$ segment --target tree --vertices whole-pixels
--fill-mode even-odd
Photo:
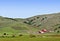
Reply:
[[[46,16],[45,18],[47,18]]]
[[[58,29],[56,28],[53,30],[56,31]]]
[[[60,26],[58,27],[59,29],[60,27]]]
[[[3,34],[6,35],[6,33]]]
[[[36,35],[30,34],[31,39],[32,37],[36,37]]]
[[[27,23],[25,20],[24,23]]]
[[[19,34],[19,36],[23,36],[23,34]]]
[[[59,33],[60,31],[58,29],[57,33]]]
[[[12,37],[15,37],[15,35],[12,35]]]
[[[41,21],[45,20],[44,19],[43,17]]]
[[[39,17],[36,18],[39,19]]]

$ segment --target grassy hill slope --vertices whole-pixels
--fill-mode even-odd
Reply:
[[[53,31],[57,33],[60,33],[60,13],[56,13],[54,14],[49,14],[43,15],[39,15],[28,18],[24,19],[20,18],[9,18],[0,16],[0,33],[5,33],[3,32],[12,33],[37,33],[39,30],[46,29],[49,31]]]
[[[49,31],[53,31],[58,33],[59,31],[60,33],[60,13],[55,13],[53,14],[49,14],[43,15],[39,15],[32,17],[28,18],[23,22],[25,23],[37,28],[39,29],[37,30],[41,29],[39,30],[46,29]]]

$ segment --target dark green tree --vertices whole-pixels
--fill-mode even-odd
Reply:
[[[60,26],[58,27],[59,29],[60,27]]]
[[[5,32],[3,35],[7,35]]]
[[[58,29],[57,33],[59,33],[60,31]]]

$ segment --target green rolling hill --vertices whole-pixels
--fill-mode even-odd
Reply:
[[[42,29],[47,29],[47,31],[53,31],[53,33],[60,33],[60,13],[55,13],[55,14],[37,15],[37,16],[34,16],[29,18],[22,19],[22,18],[8,18],[8,17],[2,17],[2,16],[0,16],[0,34],[6,32],[6,33],[26,33],[27,35],[28,33],[35,33],[36,34],[36,33],[39,34],[37,33],[39,30],[42,30]],[[49,32],[46,32],[49,33]],[[50,33],[51,33],[51,32]]]

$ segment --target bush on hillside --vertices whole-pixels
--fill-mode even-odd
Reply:
[[[36,18],[39,19],[39,17]]]
[[[7,35],[5,32],[3,35]]]
[[[36,37],[36,35],[30,34],[31,39],[32,37]]]
[[[12,37],[15,37],[15,35],[12,35]]]
[[[60,27],[60,26],[58,27],[59,29]]]
[[[19,36],[23,36],[23,34],[19,34]]]
[[[60,31],[58,29],[57,33],[59,33]]]

